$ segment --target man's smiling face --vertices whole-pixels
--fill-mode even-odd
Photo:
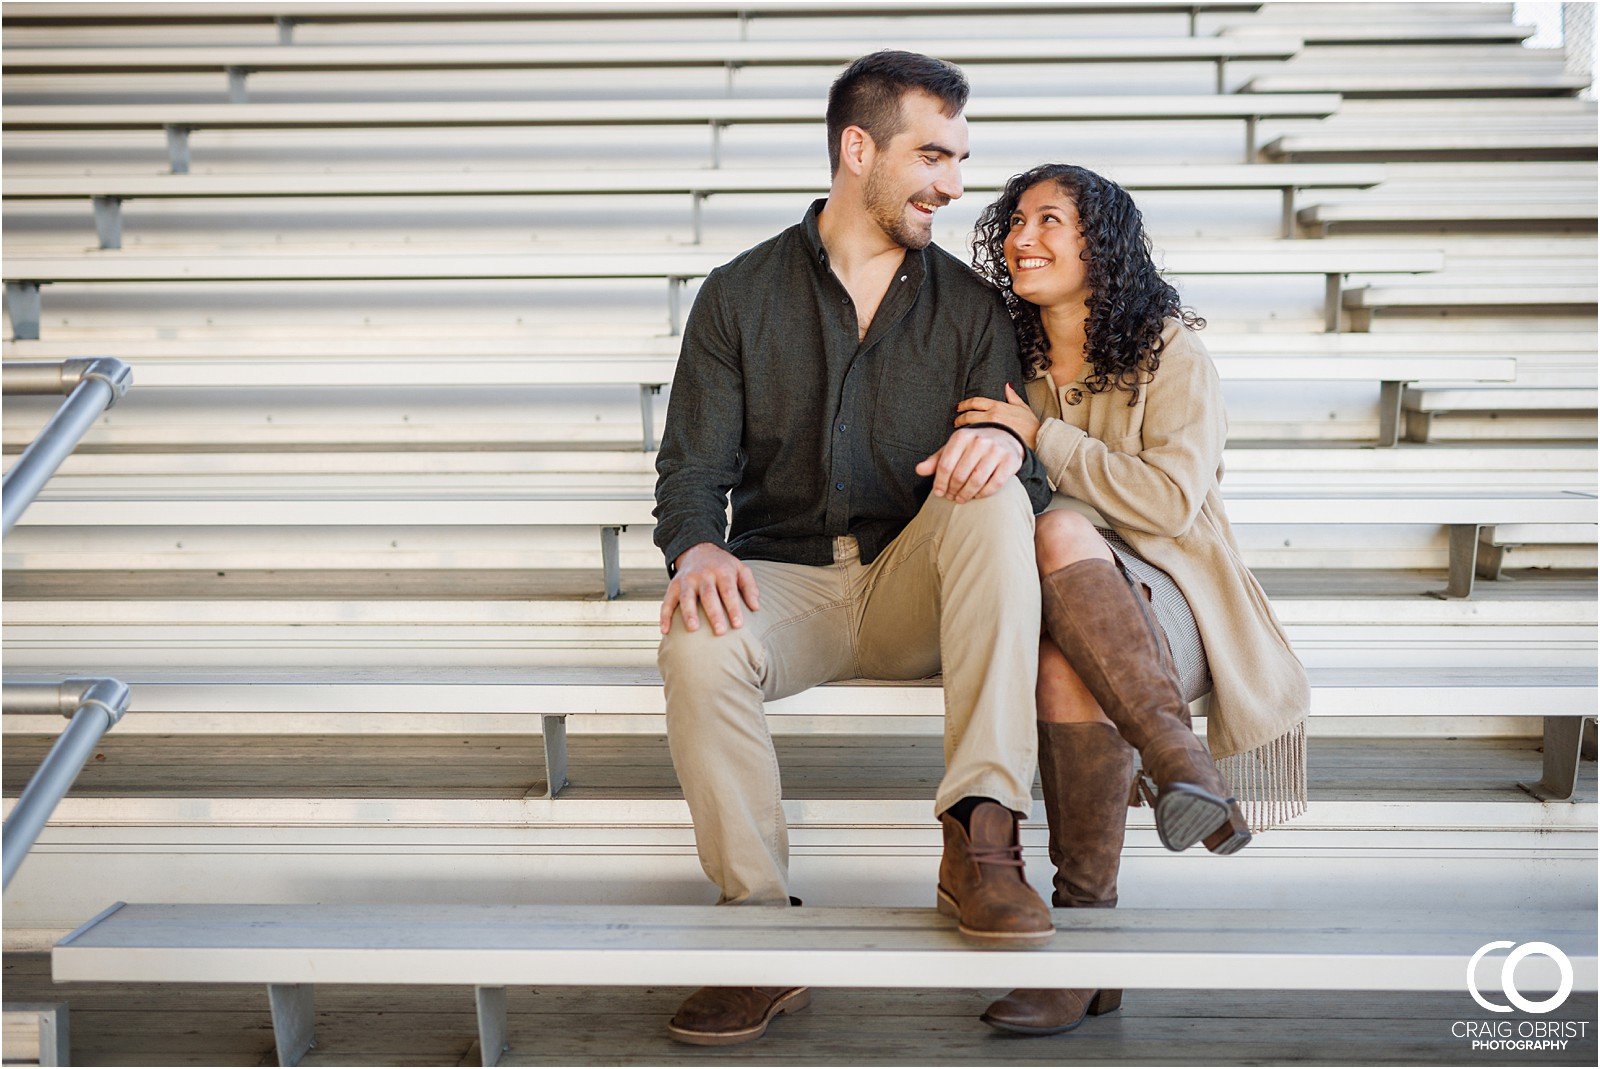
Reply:
[[[963,195],[960,166],[969,154],[967,122],[963,115],[946,116],[937,97],[915,90],[900,98],[902,129],[884,146],[877,146],[865,184],[862,201],[868,214],[894,243],[909,249],[922,249],[932,241],[935,211]]]

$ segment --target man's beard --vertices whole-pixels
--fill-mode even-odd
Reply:
[[[927,229],[917,227],[906,219],[907,201],[888,188],[889,182],[883,168],[874,167],[868,174],[863,193],[864,206],[868,214],[894,243],[911,250],[919,250],[926,247],[932,241],[931,218]]]

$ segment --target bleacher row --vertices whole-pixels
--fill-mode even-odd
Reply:
[[[665,579],[650,536],[653,465],[683,318],[706,271],[795,220],[827,183],[822,97],[839,65],[880,45],[919,49],[963,63],[973,83],[967,196],[941,213],[935,240],[961,254],[975,214],[1013,172],[1056,158],[1100,168],[1135,191],[1166,269],[1199,313],[1230,404],[1224,490],[1240,542],[1312,676],[1311,811],[1228,862],[1160,850],[1146,810],[1132,810],[1119,916],[1087,930],[1072,978],[1130,987],[1295,986],[1240,912],[1213,938],[1176,937],[1168,909],[1287,910],[1326,989],[1455,990],[1463,960],[1488,938],[1594,931],[1594,765],[1578,758],[1595,705],[1596,110],[1558,51],[1531,50],[1503,4],[1261,4],[894,4],[598,3],[6,5],[4,54],[6,362],[115,356],[132,364],[135,384],[52,481],[4,545],[6,682],[114,675],[132,686],[131,709],[66,798],[6,898],[7,957],[42,949],[119,901],[168,904],[115,910],[55,952],[58,980],[256,982],[268,986],[279,1058],[292,1064],[309,1043],[312,981],[476,984],[479,1056],[492,1065],[507,1040],[504,985],[529,983],[555,945],[584,984],[825,981],[908,987],[903,962],[959,944],[926,918],[940,836],[930,810],[941,728],[938,682],[836,684],[770,706],[793,828],[795,893],[842,918],[824,937],[641,905],[709,903],[664,743],[654,621]],[[64,720],[10,713],[4,718],[7,807]],[[636,914],[638,950],[697,948],[699,965],[657,975],[603,933]],[[50,415],[53,398],[6,398],[3,447],[13,459]],[[555,934],[497,958],[484,932],[535,916]],[[951,957],[918,979],[931,987],[1006,982]],[[1023,832],[1031,878],[1047,885],[1042,807]],[[1342,944],[1334,912],[1368,905],[1365,942]],[[860,933],[909,956],[827,958]],[[1402,911],[1425,902],[1449,919],[1422,924]],[[104,1057],[122,1040],[108,1022],[92,1041]],[[1581,982],[1594,989],[1594,958],[1575,956]],[[70,1002],[39,975],[23,989]]]

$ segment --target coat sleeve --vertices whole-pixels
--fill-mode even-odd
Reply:
[[[1022,369],[1013,324],[997,296],[977,343],[973,362],[966,385],[965,399],[981,396],[997,400],[1006,400],[1005,387],[1009,382],[1021,394],[1023,387]],[[1036,451],[1024,446],[1024,456],[1017,475],[1028,494],[1036,515],[1047,508],[1052,497],[1044,468]],[[997,424],[974,424],[978,426],[1001,426]]]
[[[669,575],[674,571],[678,555],[705,541],[726,549],[728,493],[740,480],[743,464],[744,384],[737,330],[728,315],[721,282],[715,271],[703,283],[688,318],[671,389],[670,404],[658,454],[654,542],[663,551]]]
[[[1178,538],[1190,530],[1217,478],[1228,430],[1219,377],[1205,348],[1190,334],[1182,331],[1165,353],[1156,375],[1145,386],[1143,425],[1137,452],[1113,451],[1107,444],[1056,418],[1044,419],[1038,438],[1039,453],[1054,487],[1092,506],[1114,525],[1163,537]]]

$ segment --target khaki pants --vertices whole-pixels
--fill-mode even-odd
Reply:
[[[1032,509],[1022,485],[1014,480],[994,496],[957,505],[931,495],[911,523],[870,566],[862,566],[854,538],[835,539],[835,564],[817,567],[765,561],[749,561],[757,581],[761,611],[745,613],[743,626],[715,637],[702,612],[699,630],[690,633],[677,613],[657,655],[665,687],[669,748],[694,821],[699,857],[725,904],[788,905],[788,846],[778,764],[762,704],[841,678],[916,679],[944,672],[946,772],[936,796],[936,814],[968,796],[987,796],[1018,812],[1029,813],[1036,758],[1035,693],[1040,627],[1040,587],[1034,561]]]

